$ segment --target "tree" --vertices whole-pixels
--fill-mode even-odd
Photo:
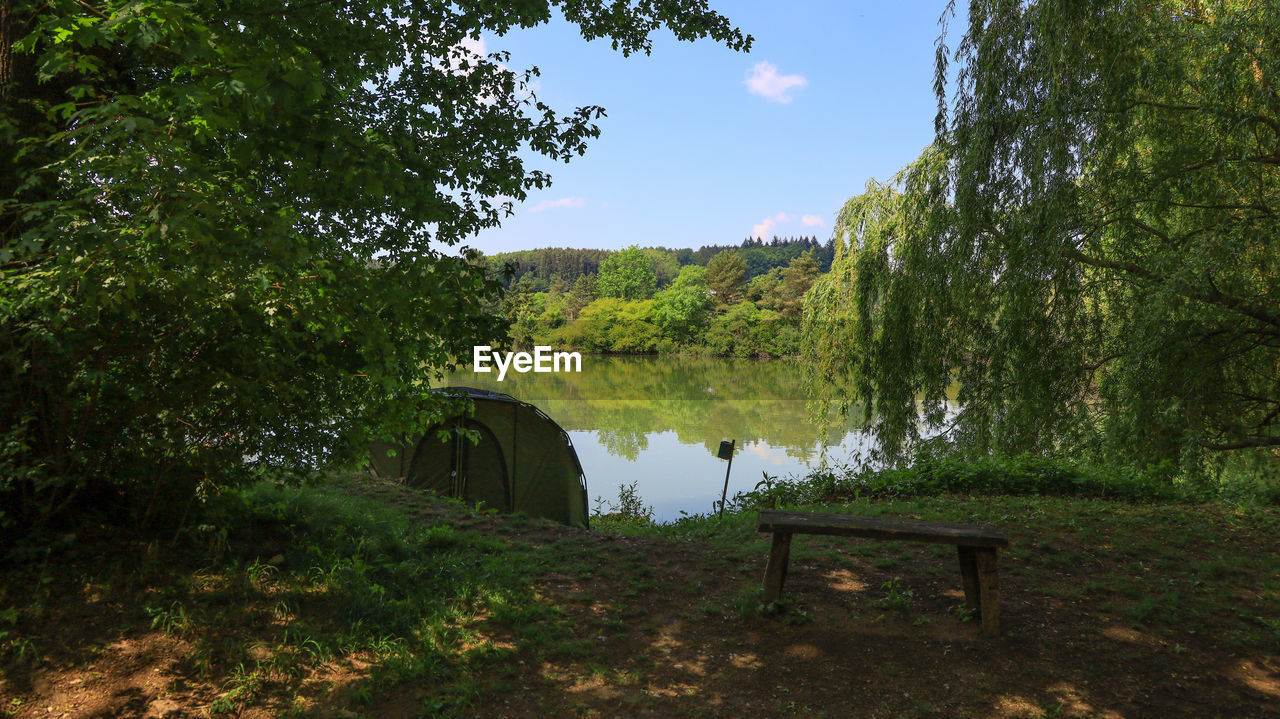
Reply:
[[[534,96],[536,70],[513,71],[504,53],[478,55],[468,49],[481,35],[544,23],[556,7],[589,38],[606,37],[625,54],[650,51],[650,32],[664,24],[682,41],[709,36],[739,50],[751,41],[705,5],[641,0],[622,12],[605,0],[506,3],[345,0],[329,3],[246,0],[93,0],[12,0],[0,6],[0,414],[0,504],[26,521],[57,512],[87,495],[129,497],[139,517],[181,513],[176,503],[274,470],[299,471],[360,456],[369,438],[430,423],[435,400],[420,390],[454,358],[497,334],[497,322],[485,310],[502,288],[473,254],[440,252],[499,221],[530,189],[546,187],[550,177],[525,165],[530,150],[550,160],[570,160],[598,135],[599,106],[558,114]]]
[[[744,291],[744,298],[761,306],[766,302],[765,298],[775,292],[782,282],[781,268],[773,268],[766,273],[751,279]]]
[[[643,248],[643,252],[649,257],[651,268],[655,275],[657,287],[662,288],[669,286],[679,273],[681,267],[677,260],[674,252],[661,248]]]
[[[513,349],[530,349],[535,343],[540,329],[538,319],[546,310],[546,293],[536,293],[518,285],[505,295],[502,303],[504,316],[508,325],[508,338]]]
[[[715,296],[717,303],[721,305],[729,305],[739,300],[746,280],[746,266],[739,253],[734,250],[726,250],[712,257],[707,266],[707,280]]]
[[[1112,0],[1012,3],[978,0],[971,5],[967,32],[959,45],[958,93],[938,115],[938,145],[888,185],[873,184],[840,212],[835,265],[808,296],[805,344],[815,385],[831,398],[866,399],[890,455],[919,441],[914,408],[923,395],[929,425],[974,452],[1079,451],[1127,463],[1180,467],[1187,477],[1254,463],[1274,474],[1280,442],[1280,152],[1280,97],[1273,83],[1280,72],[1280,9],[1272,2],[1171,2],[1157,10]],[[947,385],[958,381],[962,411],[952,418],[941,411]],[[939,47],[938,88],[948,86],[945,42]]]
[[[626,300],[610,297],[601,297],[582,310],[573,331],[567,336],[560,335],[574,346],[593,352],[638,353],[653,352],[657,338],[657,329],[652,320],[652,300]]]
[[[566,311],[568,320],[574,320],[581,309],[589,304],[597,297],[596,290],[596,274],[586,274],[580,276],[575,282],[566,302]]]
[[[525,250],[495,254],[486,258],[495,271],[501,269],[509,264],[513,266],[513,280],[518,281],[529,275],[549,281],[557,277],[566,282],[571,282],[584,275],[597,273],[601,261],[611,253],[607,250],[595,249],[560,248],[542,248],[544,249]]]
[[[701,334],[712,313],[714,302],[706,277],[706,269],[695,264],[682,268],[670,287],[660,292],[653,298],[653,318],[665,336],[678,342],[691,342]]]
[[[789,265],[780,271],[780,281],[769,288],[763,295],[761,306],[775,311],[784,317],[794,320],[801,316],[803,308],[803,298],[821,272],[813,251],[809,251],[791,261]]]
[[[637,246],[633,245],[628,248],[612,254],[602,261],[596,283],[596,291],[599,296],[635,300],[652,298],[656,288],[656,277],[652,268],[650,256]]]
[[[530,293],[545,292],[550,289],[550,282],[544,279],[535,276],[531,274],[525,274],[518,282],[514,283],[510,289],[514,291]]]

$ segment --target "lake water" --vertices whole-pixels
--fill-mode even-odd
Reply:
[[[715,457],[721,440],[738,440],[727,494],[752,489],[764,476],[803,474],[825,462],[841,464],[870,446],[863,429],[847,421],[824,429],[810,421],[798,366],[792,361],[686,357],[583,356],[582,373],[524,374],[509,372],[502,383],[491,373],[458,372],[448,377],[445,384],[501,391],[539,407],[569,433],[583,466],[593,509],[599,496],[616,503],[619,485],[636,484],[637,493],[654,508],[657,521],[677,520],[681,512],[710,513],[724,486],[726,462]]]

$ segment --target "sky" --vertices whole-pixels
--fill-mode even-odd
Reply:
[[[550,188],[533,192],[499,228],[485,231],[466,243],[487,253],[546,247],[619,249],[633,244],[674,248],[741,243],[746,237],[831,236],[833,220],[845,200],[861,192],[870,178],[885,180],[914,159],[932,139],[936,101],[932,89],[935,45],[946,0],[883,2],[712,0],[712,6],[754,37],[751,53],[735,52],[710,40],[682,44],[664,30],[655,33],[652,54],[624,58],[605,40],[585,41],[574,26],[557,19],[548,25],[480,38],[485,51],[509,50],[512,69],[540,68],[537,96],[562,114],[580,105],[602,105],[608,115],[597,122],[602,134],[567,165],[531,155],[526,167],[547,170],[553,178]]]

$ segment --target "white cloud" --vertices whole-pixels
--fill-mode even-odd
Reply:
[[[529,212],[536,213],[553,208],[575,208],[584,206],[586,202],[585,198],[579,197],[567,197],[554,200],[544,200],[538,203],[529,209]]]
[[[497,62],[488,57],[486,39],[482,36],[475,37],[467,36],[451,48],[451,56],[459,51],[468,63],[473,66],[482,61],[492,62],[502,71],[511,71],[505,63]],[[541,91],[541,79],[532,79],[526,84],[517,86],[516,96],[519,101],[527,100]],[[488,104],[492,104],[496,98],[491,95],[482,93],[475,97]],[[456,68],[450,71],[456,74],[462,74],[461,68]],[[516,72],[516,78],[517,84],[522,80],[522,76]],[[457,58],[450,61],[457,62]]]
[[[774,225],[774,220],[770,217],[766,217],[761,223],[753,225],[750,237],[764,239],[769,235],[770,231]]]
[[[478,37],[467,36],[457,45],[461,48],[465,50],[474,56],[483,57],[487,56],[486,44],[485,40],[482,36]]]
[[[753,225],[750,237],[766,240],[771,238],[778,226],[791,223],[798,219],[806,227],[815,227],[824,224],[821,217],[811,214],[806,214],[798,217],[785,212],[779,212],[765,218],[759,223]]]
[[[760,223],[753,225],[751,237],[763,239],[768,239],[771,235],[773,229],[779,224],[788,222],[793,218],[785,212],[780,212],[774,215],[764,218]]]
[[[806,86],[809,82],[806,78],[798,74],[786,75],[778,75],[778,67],[768,62],[763,61],[756,64],[752,69],[751,73],[744,82],[751,93],[759,95],[771,101],[785,104],[790,103],[792,99],[789,90]]]

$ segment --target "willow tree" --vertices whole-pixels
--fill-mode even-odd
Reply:
[[[844,207],[837,223],[838,258],[808,297],[804,348],[823,397],[870,412],[888,458],[898,458],[930,433],[977,452],[1088,451],[1135,464],[1166,462],[1193,475],[1232,460],[1260,462],[1274,470],[1280,439],[1280,91],[1280,8],[1273,3],[1237,1],[1131,3],[1114,0],[975,0],[954,56],[940,40],[936,84],[940,105],[935,146],[888,184],[874,184]],[[963,410],[953,417],[943,411],[944,394],[954,381]],[[926,423],[915,422],[922,401]]]
[[[423,387],[451,359],[490,339],[497,329],[484,308],[501,288],[469,255],[447,250],[497,223],[528,191],[548,185],[548,175],[525,165],[531,156],[564,162],[584,151],[604,110],[590,105],[559,114],[534,96],[533,70],[512,70],[506,54],[482,52],[481,36],[545,23],[558,11],[588,39],[606,37],[624,54],[649,51],[653,32],[666,26],[681,40],[711,37],[742,50],[750,41],[703,2],[556,0],[506,2],[399,0],[5,0],[0,9],[0,523],[49,515],[85,496],[134,498],[143,518],[200,488],[211,492],[269,468],[298,469],[351,458],[371,435],[425,424]]]

